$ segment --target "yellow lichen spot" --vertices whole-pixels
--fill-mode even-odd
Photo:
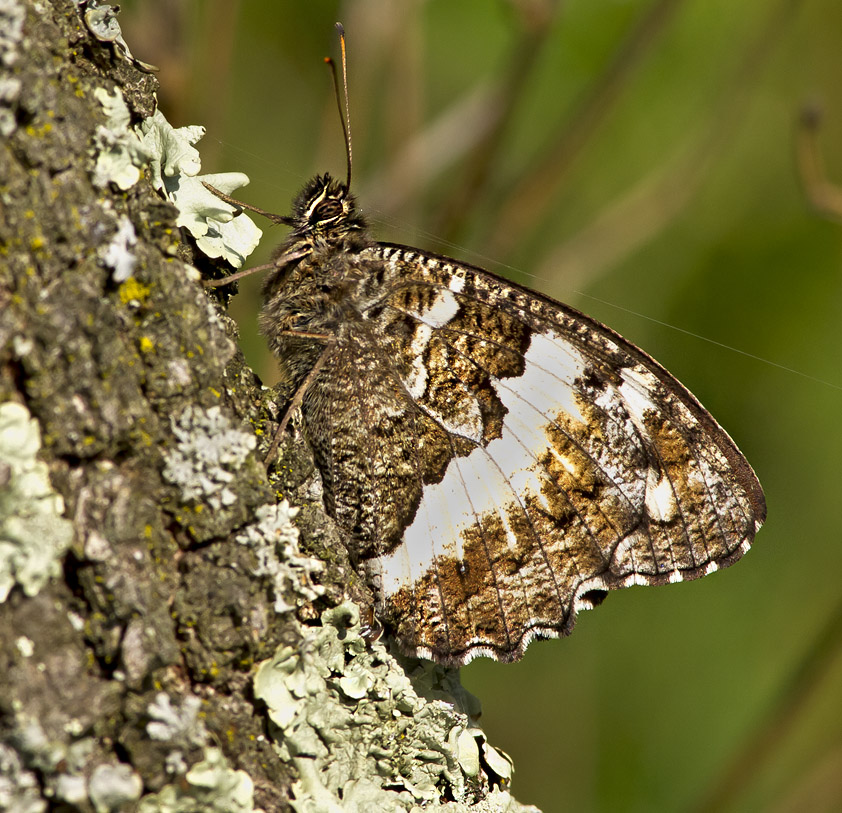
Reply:
[[[127,304],[132,300],[141,302],[145,300],[150,291],[150,287],[139,282],[133,277],[131,277],[122,283],[119,289],[119,295],[122,303]]]
[[[30,242],[30,250],[35,251],[40,250],[45,245],[45,241],[43,237],[38,236],[33,238]]]
[[[146,524],[144,529],[144,533],[146,537],[147,538],[151,538],[153,534],[153,528],[150,524]]]
[[[209,387],[210,392],[217,398],[221,398],[221,393],[213,387]]]
[[[146,336],[141,336],[139,342],[140,350],[144,353],[148,353],[153,351],[155,347],[155,342]]]
[[[35,214],[34,210],[30,209],[29,209],[24,212],[24,217],[27,219],[33,219],[35,218]]]
[[[199,514],[203,511],[204,507],[203,505],[199,504],[197,504],[194,508],[195,513]]]

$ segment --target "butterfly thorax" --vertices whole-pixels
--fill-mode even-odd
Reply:
[[[260,319],[261,330],[268,337],[272,351],[282,359],[305,354],[298,367],[306,367],[328,338],[338,340],[347,325],[358,321],[357,291],[371,269],[359,261],[360,251],[374,243],[368,234],[367,225],[346,185],[325,174],[312,179],[295,199],[289,220],[293,228],[289,237],[275,252],[276,269],[269,274],[263,286],[264,306]],[[311,347],[313,352],[307,354],[306,347]]]

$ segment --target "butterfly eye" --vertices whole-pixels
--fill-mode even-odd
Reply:
[[[316,225],[319,223],[334,220],[343,214],[343,209],[341,203],[335,199],[327,199],[318,205],[311,214],[309,219],[311,225]]]

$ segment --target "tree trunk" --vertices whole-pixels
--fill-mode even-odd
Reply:
[[[335,810],[523,810],[508,794],[511,766],[474,725],[479,703],[459,687],[458,672],[396,657],[359,622],[370,614],[371,597],[321,504],[319,482],[306,443],[289,431],[271,480],[261,462],[287,399],[262,387],[236,347],[236,328],[225,312],[225,295],[205,293],[199,276],[242,263],[255,230],[198,185],[197,129],[173,131],[155,111],[156,80],[125,46],[110,8],[93,2],[4,0],[0,5],[0,549],[0,810],[164,811]]]

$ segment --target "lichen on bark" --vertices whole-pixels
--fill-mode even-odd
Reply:
[[[200,275],[240,253],[250,230],[241,224],[229,235],[217,225],[235,218],[196,191],[189,218],[165,197],[194,177],[177,160],[158,160],[146,137],[177,139],[155,118],[155,78],[125,50],[111,10],[88,0],[1,0],[0,16],[0,402],[37,420],[42,444],[36,464],[45,467],[72,533],[36,590],[15,585],[0,606],[0,802],[13,809],[144,810],[314,810],[342,804],[340,785],[324,781],[339,746],[326,724],[310,728],[321,759],[318,769],[273,719],[271,702],[257,699],[254,680],[284,663],[283,687],[302,705],[328,699],[352,737],[365,751],[355,781],[405,810],[423,801],[451,810],[515,810],[502,757],[487,744],[472,720],[471,702],[458,687],[458,674],[397,660],[380,643],[359,634],[358,607],[370,606],[371,595],[352,567],[337,530],[323,511],[315,468],[302,438],[291,434],[281,445],[282,464],[268,478],[262,458],[284,405],[282,396],[264,387],[242,359],[224,294],[206,295]],[[396,725],[396,711],[405,730],[421,731],[431,718],[444,742],[435,757],[411,738],[398,755],[376,737]],[[289,687],[302,675],[321,675],[316,694],[298,695]],[[196,241],[211,235],[211,249],[215,261],[200,253]],[[189,236],[179,223],[206,233]]]

